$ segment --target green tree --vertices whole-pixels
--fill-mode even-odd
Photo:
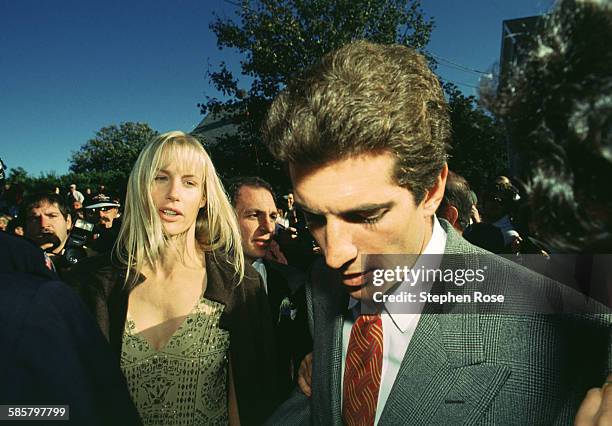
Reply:
[[[73,153],[70,162],[70,171],[74,173],[72,177],[82,187],[88,185],[94,186],[98,184],[103,183],[119,192],[123,192],[130,172],[141,150],[148,141],[159,133],[152,129],[145,123],[124,122],[119,125],[112,125],[104,127],[97,131],[95,137],[82,145],[79,151]]]
[[[12,185],[19,184],[26,186],[31,182],[32,178],[28,174],[26,170],[22,167],[16,167],[10,169],[7,179],[7,183]]]
[[[258,174],[280,187],[286,181],[284,175],[261,143],[259,130],[266,111],[273,98],[293,79],[327,53],[355,39],[367,39],[382,43],[401,43],[417,49],[423,49],[428,42],[433,26],[433,20],[424,17],[419,0],[267,0],[257,1],[243,0],[237,12],[239,22],[218,18],[209,26],[217,36],[219,49],[236,48],[243,56],[241,63],[241,74],[251,81],[249,91],[240,89],[237,78],[223,62],[218,69],[209,73],[210,82],[229,99],[223,101],[209,97],[200,106],[203,114],[222,110],[231,111],[240,129],[237,135],[230,135],[212,144],[209,149],[217,167],[222,175],[247,174]]]
[[[507,156],[505,148],[504,128],[498,121],[479,106],[474,96],[465,96],[453,83],[445,83],[444,88],[447,95],[450,109],[450,116],[452,128],[452,147],[450,153],[449,168],[467,179],[474,191],[479,192],[496,176],[504,173],[507,169]]]

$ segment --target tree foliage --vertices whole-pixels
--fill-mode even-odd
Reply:
[[[419,0],[268,0],[256,1],[244,0],[237,12],[238,22],[227,19],[216,18],[210,27],[217,36],[219,49],[234,48],[242,54],[241,73],[252,81],[248,92],[240,88],[237,78],[223,62],[214,72],[209,72],[209,78],[213,85],[229,99],[224,101],[209,97],[200,106],[203,114],[220,109],[236,111],[235,118],[240,127],[240,134],[228,137],[211,146],[210,150],[217,167],[222,175],[247,174],[257,174],[277,184],[284,180],[282,173],[261,142],[259,132],[266,111],[273,98],[293,79],[327,53],[355,39],[367,39],[382,43],[401,43],[421,50],[428,42],[433,26],[433,19],[427,19],[423,14]]]
[[[7,183],[14,185],[15,184],[21,184],[23,185],[28,183],[31,179],[26,170],[22,167],[10,168],[7,178]]]
[[[237,135],[227,135],[209,146],[209,151],[221,175],[255,174],[266,178],[278,188],[285,189],[288,183],[283,172],[270,155],[261,142],[259,129],[271,101],[288,83],[325,54],[355,39],[366,39],[381,43],[401,43],[424,52],[434,26],[434,20],[423,15],[420,0],[267,0],[257,1],[243,0],[237,12],[238,21],[217,18],[210,26],[217,36],[219,49],[234,48],[242,54],[241,73],[251,84],[247,91],[240,87],[238,77],[223,63],[208,76],[213,85],[227,97],[226,102],[210,97],[201,106],[202,113],[221,110],[231,113],[240,130]],[[453,147],[449,164],[452,169],[466,177],[475,190],[485,187],[488,179],[505,171],[506,167],[505,141],[501,126],[477,104],[475,97],[463,95],[455,85],[447,82],[444,86],[450,105],[453,136]],[[428,58],[434,67],[435,60]]]
[[[54,172],[42,174],[38,177],[28,174],[26,170],[21,167],[15,167],[8,170],[7,182],[11,189],[7,197],[14,198],[15,193],[27,195],[38,192],[53,192],[57,186],[62,194],[67,193],[70,184],[76,184],[78,189],[82,191],[89,186],[95,193],[99,185],[103,184],[112,192],[121,197],[124,195],[128,177],[136,159],[145,144],[158,133],[144,123],[125,122],[118,125],[110,125],[99,130],[94,137],[82,145],[79,151],[73,153],[70,162],[70,173],[59,175]]]
[[[444,88],[447,95],[450,109],[450,116],[452,128],[452,148],[450,152],[449,168],[466,178],[474,191],[479,192],[496,176],[505,173],[507,168],[507,156],[505,148],[505,139],[503,126],[478,105],[474,96],[464,96],[458,88],[451,83],[445,83]]]
[[[70,170],[75,173],[89,173],[96,172],[101,173],[114,172],[129,173],[135,161],[145,144],[158,133],[151,129],[147,123],[124,122],[119,125],[112,125],[104,127],[97,131],[95,137],[82,145],[79,151],[73,153],[70,162]]]

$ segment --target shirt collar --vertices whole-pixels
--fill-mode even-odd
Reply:
[[[259,274],[261,276],[264,287],[266,294],[268,293],[267,282],[267,271],[264,263],[262,258],[259,258],[252,262],[252,265],[254,268]]]
[[[447,234],[441,226],[435,214],[433,220],[433,228],[432,235],[422,254],[432,255],[436,254],[443,255],[445,250],[447,238]],[[415,316],[411,315],[390,312],[385,311],[391,318],[396,327],[403,333],[409,329],[414,320]],[[439,267],[442,256],[430,256],[422,257],[420,255],[414,267],[417,268],[427,263],[427,267],[433,269]],[[359,300],[349,297],[348,309],[357,312],[359,303]],[[402,285],[398,285],[391,294],[402,291]],[[422,291],[428,291],[429,289],[423,288]],[[416,283],[417,286],[421,283]]]

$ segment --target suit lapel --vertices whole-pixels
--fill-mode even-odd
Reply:
[[[424,312],[408,348],[380,420],[381,425],[396,424],[471,424],[479,419],[510,374],[509,367],[484,364],[483,351],[479,328],[479,319],[477,315],[466,315],[431,313]]]
[[[342,342],[343,315],[346,310],[348,302],[348,297],[337,284],[338,278],[332,271],[326,270],[313,280],[313,292],[312,297],[315,320],[315,328],[313,368],[313,414],[316,418],[315,424],[328,425],[342,425],[341,412],[341,400]]]
[[[267,273],[267,284],[268,298],[275,326],[277,324],[278,320],[280,305],[284,297],[288,296],[289,293],[286,281],[279,272],[264,262]]]
[[[486,410],[511,373],[509,367],[485,364],[480,315],[461,313],[461,305],[453,307],[449,311],[442,313],[439,305],[427,304],[424,309],[412,339],[408,347],[380,420],[380,425],[395,424],[475,424]],[[446,253],[455,254],[464,250],[458,236],[441,222],[448,235]],[[444,258],[441,269],[474,267],[466,264],[463,256],[452,255]],[[445,292],[443,285],[435,284],[431,292]]]

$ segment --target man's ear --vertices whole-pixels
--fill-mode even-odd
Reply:
[[[71,231],[73,223],[72,222],[72,218],[70,213],[68,213],[66,218],[67,230]]]
[[[447,216],[445,217],[453,227],[457,227],[454,225],[456,225],[458,218],[458,209],[454,206],[449,206],[447,210]]]
[[[424,212],[426,216],[432,216],[436,211],[441,202],[444,195],[445,186],[447,178],[448,172],[448,167],[446,163],[445,163],[435,181],[433,185],[427,192],[421,204],[423,208]]]

